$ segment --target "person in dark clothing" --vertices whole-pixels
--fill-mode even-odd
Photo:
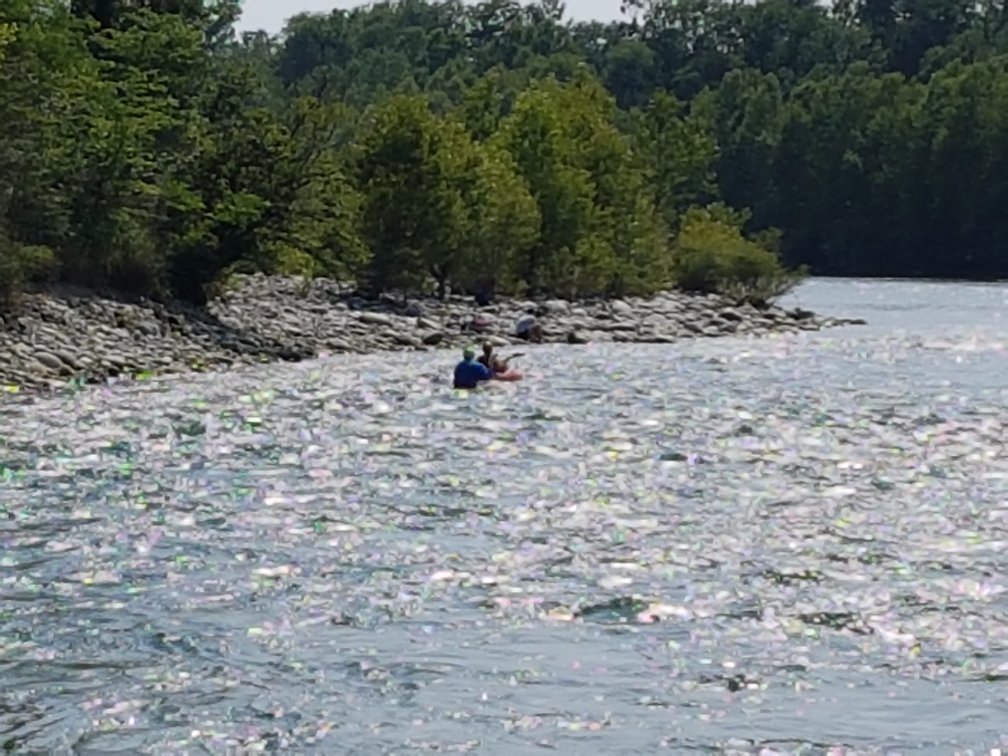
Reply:
[[[454,389],[475,389],[480,382],[491,380],[493,376],[491,370],[476,360],[475,350],[470,347],[466,347],[463,352],[463,360],[456,365],[454,372]]]

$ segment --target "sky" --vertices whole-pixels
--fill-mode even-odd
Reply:
[[[242,17],[237,26],[239,31],[264,30],[272,34],[281,31],[287,18],[302,12],[327,12],[335,8],[348,8],[362,4],[346,0],[244,0]],[[596,19],[606,21],[619,18],[619,0],[566,0],[566,17],[578,20]]]

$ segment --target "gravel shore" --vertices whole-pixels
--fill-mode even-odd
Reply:
[[[258,275],[238,277],[203,311],[147,302],[129,303],[106,298],[39,293],[26,295],[16,311],[0,317],[0,386],[44,390],[64,389],[71,380],[93,383],[117,376],[226,369],[235,365],[278,360],[300,360],[327,353],[363,353],[391,350],[420,350],[453,347],[488,339],[501,346],[523,342],[514,335],[515,322],[525,313],[538,310],[544,343],[588,343],[601,342],[668,343],[703,337],[760,336],[860,323],[864,321],[819,316],[808,311],[736,306],[718,297],[667,292],[651,297],[586,302],[506,300],[481,308],[469,297],[415,300],[390,297],[366,300],[338,282]]]

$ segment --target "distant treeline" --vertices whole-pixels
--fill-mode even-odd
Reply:
[[[233,33],[241,3],[224,0],[5,0],[0,15],[0,299],[34,278],[199,300],[231,270],[260,270],[351,277],[368,288],[603,296],[646,292],[670,285],[766,299],[786,288],[800,265],[820,274],[968,277],[1008,277],[1008,8],[1002,0],[837,0],[831,8],[809,1],[658,0],[628,9],[624,22],[571,23],[557,2],[431,3],[413,0],[291,19],[281,36]]]

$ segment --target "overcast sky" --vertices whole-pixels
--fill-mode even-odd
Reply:
[[[242,17],[238,25],[240,31],[263,29],[270,33],[280,32],[286,19],[301,12],[327,12],[335,8],[347,8],[362,4],[345,0],[244,0]],[[619,17],[619,0],[569,0],[566,4],[566,17],[581,20],[597,19],[605,21]]]

